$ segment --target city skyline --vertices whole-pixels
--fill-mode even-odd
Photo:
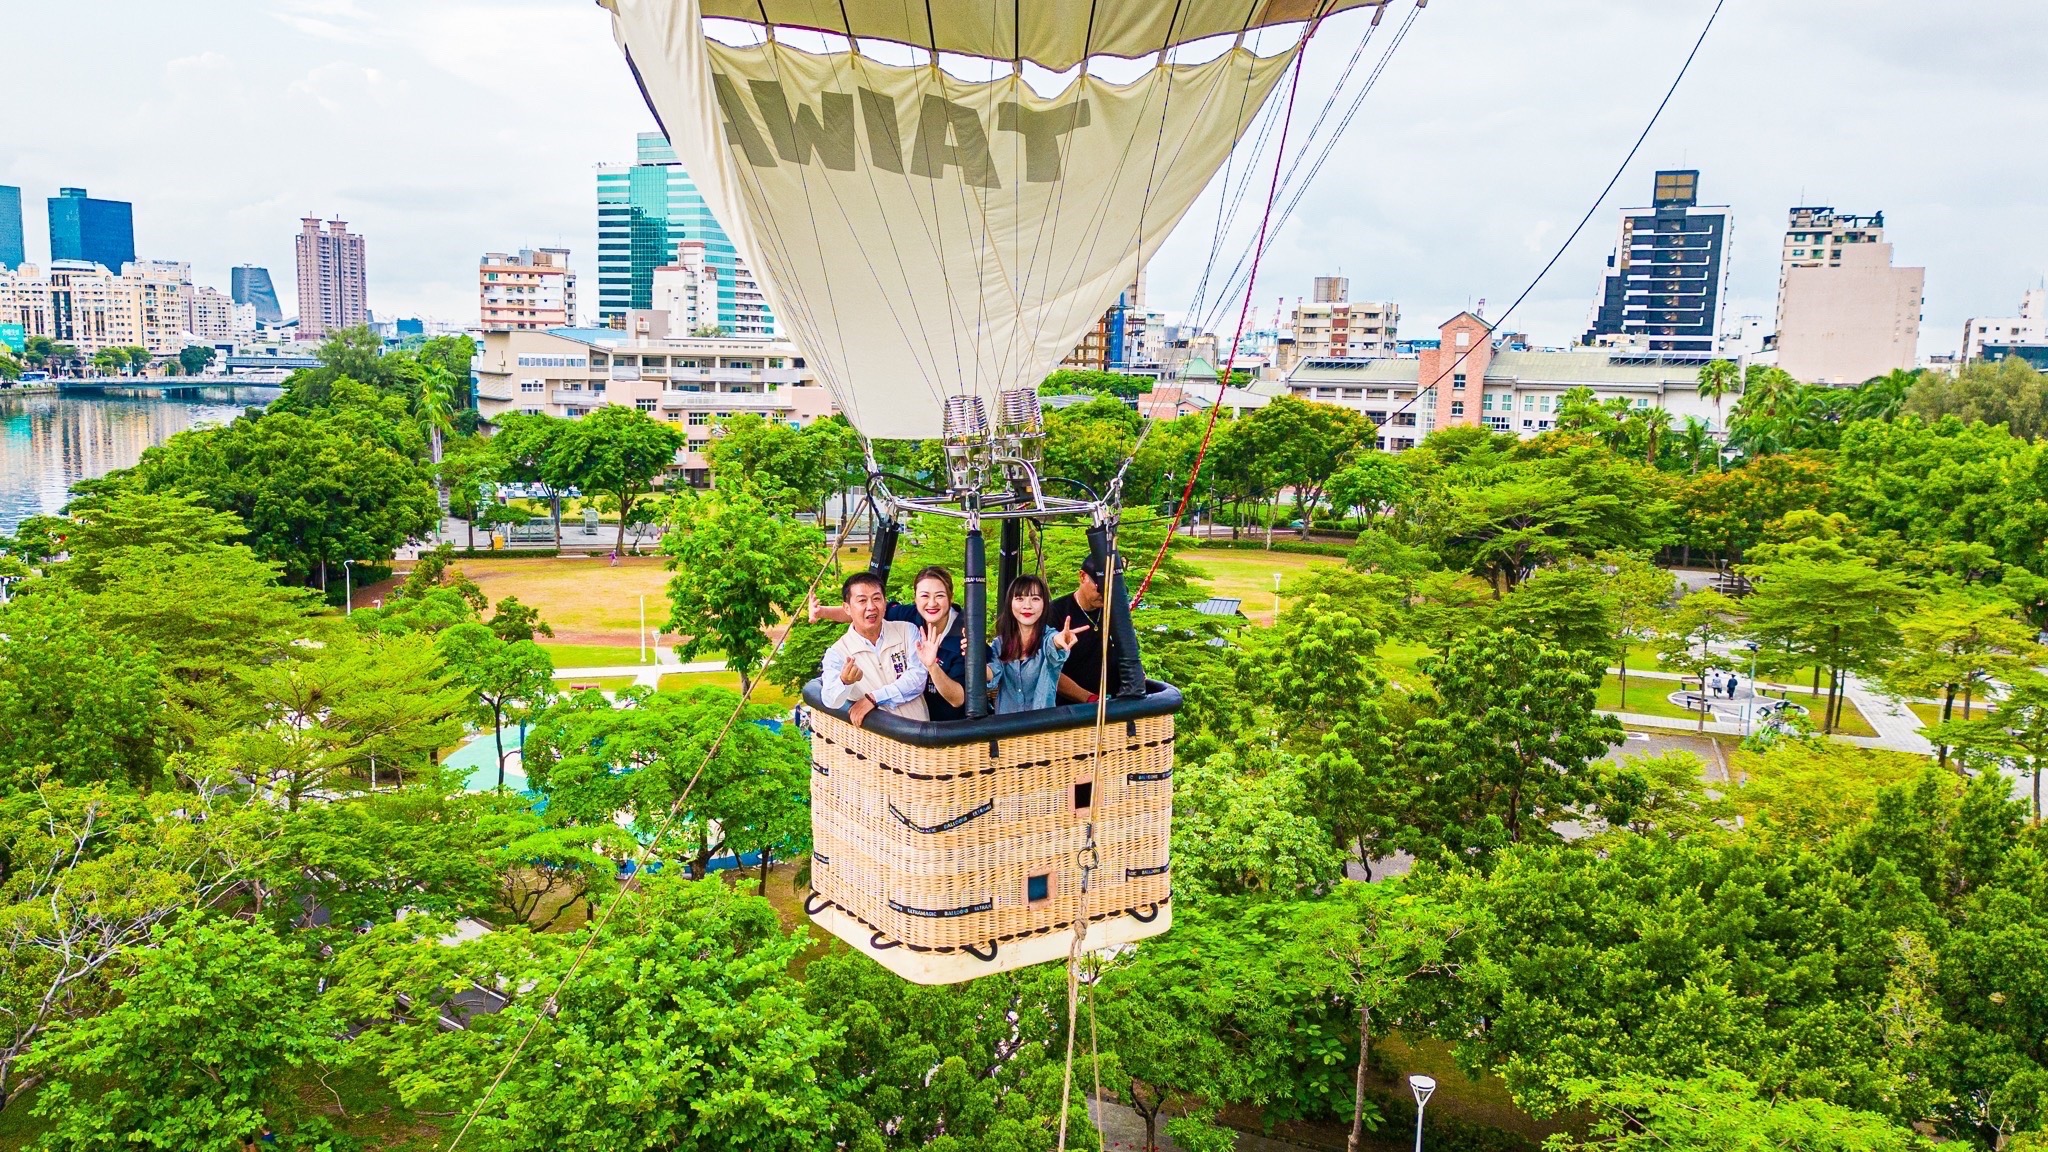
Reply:
[[[619,73],[602,10],[576,3],[443,4],[419,11],[390,0],[272,0],[255,8],[205,0],[173,14],[143,8],[112,38],[81,14],[48,7],[25,15],[22,32],[57,48],[19,62],[25,82],[57,82],[65,45],[91,46],[107,77],[64,122],[17,125],[0,177],[38,205],[61,186],[90,187],[133,200],[146,220],[138,256],[192,261],[197,281],[225,284],[233,264],[288,265],[296,215],[315,202],[379,241],[370,292],[377,314],[473,318],[477,254],[532,243],[596,254],[588,194],[593,170],[652,124],[629,77]],[[1728,8],[1656,132],[1576,244],[1510,324],[1542,343],[1564,343],[1586,328],[1612,238],[1607,224],[1659,167],[1699,169],[1712,201],[1761,224],[1799,204],[1834,203],[1886,213],[1899,262],[1929,269],[1922,352],[1952,349],[1966,317],[2002,313],[2048,269],[2048,237],[1999,235],[1976,221],[2023,212],[2048,163],[2021,151],[1977,148],[1956,126],[1995,88],[2021,132],[2038,125],[2048,101],[2012,98],[2047,88],[2017,47],[2048,33],[2048,14],[2018,2],[1989,4],[1982,16],[2003,32],[1928,51],[1945,26],[1924,9],[1827,1],[1795,13],[1761,5]],[[1313,276],[1344,273],[1361,299],[1398,299],[1417,324],[1432,324],[1485,298],[1493,316],[1520,291],[1604,183],[1705,19],[1707,2],[1645,8],[1618,0],[1589,0],[1541,9],[1499,0],[1471,0],[1426,11],[1268,259],[1253,303],[1308,295]],[[1214,209],[1213,188],[1149,268],[1151,306],[1178,314],[1201,273]],[[1737,231],[1731,249],[1727,319],[1775,313],[1776,228]],[[1313,111],[1342,69],[1364,19],[1334,18],[1308,54],[1301,100]],[[206,150],[178,154],[171,125],[204,109],[260,158],[224,165]],[[508,103],[522,78],[496,62],[520,51],[544,51],[574,82],[549,101]],[[282,114],[300,117],[317,142],[273,148],[263,133]],[[1424,164],[1449,138],[1469,140],[1475,165]],[[1819,56],[1797,49],[1801,29],[1830,26],[1839,42]],[[1818,137],[1802,107],[1858,107]],[[43,261],[41,220],[27,219],[28,260]],[[1465,81],[1447,88],[1430,77],[1453,64]]]

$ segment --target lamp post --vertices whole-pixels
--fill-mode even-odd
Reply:
[[[346,559],[343,561],[345,572],[345,617],[352,615],[352,559]]]
[[[1749,683],[1751,691],[1751,698],[1746,704],[1744,714],[1745,719],[1744,730],[1745,740],[1751,733],[1755,706],[1757,698],[1756,683],[1756,667],[1759,644],[1753,640],[1745,644],[1751,655],[1750,674]]]
[[[1417,1111],[1415,1145],[1416,1152],[1421,1152],[1422,1146],[1423,1122],[1424,1113],[1427,1103],[1437,1086],[1435,1079],[1426,1075],[1411,1075],[1408,1080],[1417,1103]]]
[[[1280,595],[1282,582],[1282,573],[1276,572],[1273,576],[1275,603],[1275,622],[1277,625],[1281,607]]]

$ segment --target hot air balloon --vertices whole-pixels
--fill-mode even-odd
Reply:
[[[998,595],[1018,573],[1022,522],[1086,516],[1118,659],[1098,703],[989,717],[981,660],[968,660],[967,721],[922,724],[875,711],[858,727],[805,691],[813,737],[813,888],[807,907],[815,922],[911,981],[943,984],[1149,936],[1170,926],[1169,836],[1175,688],[1145,677],[1115,542],[1118,493],[1052,493],[1040,473],[1042,430],[1036,386],[1075,346],[1164,241],[1262,108],[1314,27],[1331,13],[1386,0],[600,0],[646,100],[710,208],[759,276],[766,296],[854,427],[867,439],[942,439],[947,461],[944,492],[904,492],[869,465],[881,522],[871,567],[886,579],[898,525],[910,514],[964,519],[968,651],[985,651],[986,579],[982,524],[1000,527]],[[707,18],[749,35],[707,35]]]

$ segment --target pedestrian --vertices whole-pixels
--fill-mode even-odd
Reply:
[[[999,613],[989,681],[997,691],[996,713],[1005,714],[1054,707],[1058,702],[1061,673],[1080,635],[1092,627],[1070,621],[1055,631],[1046,621],[1046,605],[1050,597],[1046,584],[1035,575],[1020,575],[1011,582],[1008,596]]]
[[[1733,700],[1736,696],[1740,679],[1731,673],[1727,682],[1727,690],[1729,698]]]
[[[847,708],[847,720],[858,727],[877,706],[909,720],[924,721],[930,718],[923,698],[929,675],[918,655],[921,631],[912,623],[885,619],[886,597],[881,579],[863,571],[848,577],[842,585],[842,597],[850,617],[848,630],[827,652],[822,661],[821,700],[828,709]]]
[[[609,554],[609,566],[617,566],[619,562],[619,554],[615,547]]]

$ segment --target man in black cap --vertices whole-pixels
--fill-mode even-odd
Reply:
[[[1104,597],[1101,568],[1096,558],[1091,554],[1081,565],[1079,582],[1074,593],[1055,599],[1043,619],[1047,627],[1058,631],[1071,625],[1079,634],[1069,654],[1058,685],[1058,696],[1062,703],[1094,702],[1101,689]],[[1112,669],[1122,652],[1112,640],[1111,647]]]

